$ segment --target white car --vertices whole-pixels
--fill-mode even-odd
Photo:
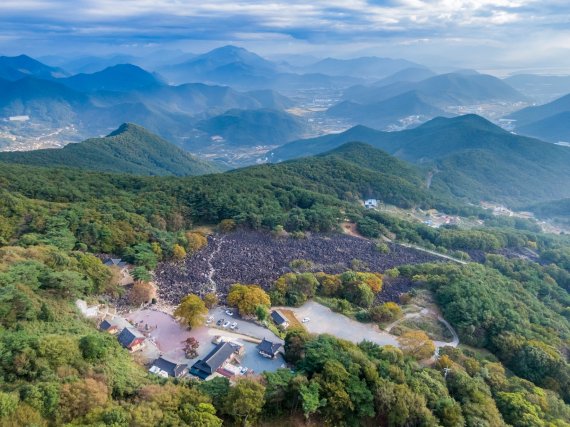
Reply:
[[[310,319],[309,317],[305,317],[302,319],[302,323],[307,323],[311,320]]]
[[[209,316],[207,319],[206,323],[209,324],[214,320],[214,317],[213,316]]]
[[[236,328],[237,326],[237,322],[233,322],[230,327],[232,330]]]
[[[229,321],[225,321],[222,326],[223,328],[227,328],[230,324],[230,323]]]
[[[226,315],[231,316],[233,316],[233,311],[229,310],[227,310],[225,311]]]

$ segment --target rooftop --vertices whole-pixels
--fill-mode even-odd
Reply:
[[[288,322],[287,318],[278,311],[276,310],[275,310],[271,312],[271,317],[276,324],[278,325],[282,325],[283,324],[288,323]]]
[[[228,342],[221,342],[203,359],[196,362],[192,367],[191,373],[200,377],[206,377],[212,374],[223,365],[226,360],[236,351],[236,346]]]
[[[257,347],[259,351],[273,356],[277,354],[282,345],[281,343],[274,343],[264,338],[258,345]]]
[[[184,372],[187,368],[187,364],[178,364],[160,357],[153,362],[151,368],[148,370],[151,372],[163,376],[178,377],[184,374]]]

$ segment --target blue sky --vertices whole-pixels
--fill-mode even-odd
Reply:
[[[227,43],[237,44],[264,54],[289,53],[344,57],[363,55],[396,56],[425,62],[431,65],[449,65],[484,68],[518,67],[563,69],[570,68],[570,2],[566,0],[337,0],[327,1],[269,0],[263,1],[241,0],[0,0],[0,52],[7,54],[26,53],[38,56],[67,52],[100,53],[125,52],[142,55],[146,51],[168,48],[199,52]]]

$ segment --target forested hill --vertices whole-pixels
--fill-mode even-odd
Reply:
[[[217,165],[200,160],[154,134],[139,126],[131,124],[124,124],[114,132],[103,138],[93,138],[77,144],[70,144],[60,149],[47,149],[25,152],[10,152],[0,153],[0,161],[30,165],[45,166],[61,166],[106,172],[125,173],[143,175],[174,175],[178,176],[207,174],[220,171]]]
[[[361,198],[371,197],[402,207],[438,207],[446,210],[463,209],[465,214],[472,214],[475,210],[455,201],[435,197],[425,188],[421,171],[415,167],[364,144],[349,144],[325,155],[275,164],[268,164],[200,177],[149,177],[92,172],[69,168],[49,168],[4,163],[0,169],[0,190],[7,199],[8,223],[0,224],[0,241],[10,241],[23,226],[22,202],[13,198],[33,199],[38,203],[47,202],[54,211],[75,211],[72,215],[81,218],[101,218],[101,231],[77,229],[77,233],[86,233],[84,243],[94,251],[123,253],[125,242],[122,236],[129,233],[157,236],[157,228],[169,229],[196,224],[215,224],[225,219],[232,219],[246,227],[272,229],[280,225],[291,231],[305,230],[328,231],[336,229],[342,217],[342,210],[356,209]],[[113,213],[106,209],[110,206],[115,206]]]
[[[517,204],[570,197],[570,149],[534,139],[511,134],[477,115],[467,115],[454,118],[436,118],[416,128],[399,132],[382,132],[359,126],[340,134],[292,142],[273,151],[272,158],[276,161],[327,151],[351,141],[361,141],[383,150],[401,159],[431,167],[436,171],[435,183],[441,183],[456,196],[469,198],[475,200],[490,199]]]

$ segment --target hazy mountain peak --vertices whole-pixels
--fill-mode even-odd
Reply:
[[[67,85],[77,90],[86,91],[106,90],[115,91],[126,91],[138,89],[151,86],[158,86],[163,84],[160,78],[154,74],[147,71],[137,65],[129,64],[117,64],[91,74],[77,74],[62,81]]]
[[[32,76],[47,79],[52,79],[67,76],[66,72],[62,69],[48,66],[25,54],[23,54],[16,56],[0,56],[0,77],[10,80],[16,80],[26,76]]]
[[[489,131],[505,133],[508,133],[498,126],[483,117],[476,114],[466,114],[460,116],[448,118],[446,117],[437,117],[419,126],[418,129],[426,129],[436,127],[450,126],[461,127],[475,127]]]

